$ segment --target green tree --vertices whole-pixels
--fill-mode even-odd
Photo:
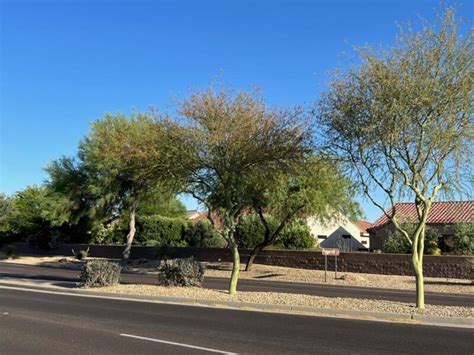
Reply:
[[[141,204],[137,210],[137,216],[150,216],[157,215],[165,217],[186,219],[187,215],[187,210],[184,204],[177,198],[176,194],[169,191],[163,191],[163,189],[155,189],[143,196]]]
[[[1,193],[0,194],[0,248],[4,244],[14,240],[15,238],[15,232],[13,228],[13,223],[16,213],[15,207],[11,198]]]
[[[336,75],[327,93],[323,96],[318,114],[320,121],[326,129],[326,146],[331,153],[339,155],[350,166],[367,197],[382,210],[398,231],[403,234],[411,246],[412,264],[416,274],[417,308],[424,309],[423,261],[426,221],[433,202],[443,193],[453,191],[460,186],[466,173],[471,176],[469,160],[472,156],[474,53],[473,32],[469,31],[462,37],[458,32],[458,20],[449,8],[436,25],[424,24],[419,32],[414,32],[410,29],[401,33],[395,45],[387,50],[375,50],[367,47],[359,50],[360,64]],[[411,236],[397,218],[395,203],[400,199],[410,199],[415,203],[417,214],[415,230]],[[375,198],[377,193],[384,194],[392,207],[386,211],[380,200]]]
[[[116,221],[120,217],[118,207],[119,205],[115,198],[115,195],[102,188],[100,182],[100,175],[80,160],[72,157],[63,157],[52,162],[46,169],[49,175],[47,185],[51,190],[60,195],[64,196],[63,204],[57,207],[70,215],[69,222],[73,226],[73,235],[77,233],[77,237],[72,239],[78,242],[86,242],[85,237],[89,235],[93,238],[87,241],[97,242],[93,234],[98,233],[102,235],[105,230],[111,231],[111,225],[116,225]],[[99,236],[99,240],[104,239]]]
[[[42,248],[48,249],[54,246],[62,239],[66,237],[62,231],[67,231],[67,222],[70,216],[66,213],[63,213],[59,207],[64,203],[63,197],[55,193],[44,186],[30,186],[16,193],[12,199],[12,203],[14,212],[10,217],[11,230],[18,238],[29,241],[32,245]]]
[[[12,229],[10,225],[11,221],[11,215],[13,211],[13,205],[11,200],[12,199],[7,196],[1,193],[0,194],[0,233],[5,233]]]
[[[122,205],[119,194],[104,187],[100,176],[94,168],[81,161],[77,161],[73,158],[63,157],[50,164],[47,169],[49,176],[48,185],[52,190],[65,197],[65,203],[61,208],[65,211],[69,211],[71,216],[69,221],[80,236],[79,242],[84,242],[84,236],[90,236],[88,242],[104,244],[109,243],[122,243],[122,231],[129,224],[128,216],[122,214],[120,209]],[[186,218],[186,208],[177,198],[175,194],[157,187],[143,193],[136,213],[138,219],[142,216],[153,216],[158,215],[167,217]]]
[[[187,162],[189,182],[186,192],[190,193],[205,205],[209,211],[214,211],[220,216],[222,227],[219,232],[230,248],[233,256],[233,267],[228,292],[233,295],[236,291],[240,267],[240,257],[235,233],[238,222],[244,211],[251,207],[252,181],[258,170],[260,176],[269,176],[291,170],[294,164],[302,160],[311,149],[311,135],[304,118],[299,110],[279,110],[269,108],[257,93],[233,92],[229,89],[215,90],[210,89],[206,91],[194,93],[180,105],[180,112],[187,121],[187,145],[193,149]],[[210,212],[211,220],[215,219]]]
[[[98,206],[114,217],[123,217],[126,213],[129,226],[123,258],[128,260],[136,229],[136,215],[141,205],[145,210],[150,208],[149,198],[159,190],[168,197],[173,190],[177,190],[179,185],[178,172],[169,155],[173,150],[173,145],[176,140],[174,129],[175,125],[163,118],[140,114],[134,114],[129,118],[121,114],[116,115],[106,115],[103,119],[95,121],[92,125],[92,129],[80,144],[78,154],[79,162],[76,167],[66,160],[60,161],[60,168],[66,167],[65,182],[72,178],[69,173],[76,171],[83,173],[82,178],[76,185],[72,184],[73,201],[85,196],[91,197],[86,206],[90,206],[89,211],[97,210]],[[56,165],[49,169],[51,174],[56,170],[57,175],[62,176]]]
[[[293,171],[287,171],[257,179],[252,194],[252,206],[259,217],[264,229],[264,239],[254,247],[247,261],[246,270],[250,271],[254,260],[258,253],[266,247],[275,243],[286,226],[297,219],[313,216],[323,223],[335,218],[345,216],[354,219],[360,215],[360,207],[353,201],[354,192],[348,179],[344,177],[337,165],[330,160],[312,156],[299,164]]]

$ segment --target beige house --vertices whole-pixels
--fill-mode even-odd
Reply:
[[[359,251],[368,250],[370,247],[370,239],[367,230],[371,225],[371,223],[367,221],[359,221],[353,222],[342,216],[327,223],[321,223],[314,217],[307,218],[307,221],[313,236],[321,248],[338,248],[342,251]]]

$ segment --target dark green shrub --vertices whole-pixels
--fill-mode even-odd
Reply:
[[[51,243],[51,228],[46,225],[41,227],[36,230],[29,232],[26,236],[26,241],[31,248],[47,251],[51,249],[50,241]]]
[[[456,224],[454,230],[454,234],[451,238],[452,246],[452,252],[456,254],[463,255],[474,255],[474,223],[472,222],[470,223],[460,223]]]
[[[385,240],[383,244],[383,253],[390,253],[409,254],[411,251],[411,246],[408,240],[401,233],[397,232],[390,232]]]
[[[237,237],[239,248],[243,248],[252,249],[263,242],[265,234],[265,228],[260,219],[258,215],[252,214],[242,218],[236,229]],[[267,218],[269,221],[269,225],[274,228],[275,221],[271,218]]]
[[[297,219],[285,226],[276,239],[274,245],[275,247],[294,250],[301,249],[310,249],[314,247],[315,241],[311,234],[311,231],[305,219]],[[265,235],[265,228],[258,215],[252,214],[242,218],[236,230],[239,247],[251,249],[263,242]],[[277,221],[268,215],[266,218],[272,232],[277,228]]]
[[[86,263],[83,267],[82,271],[80,275],[80,286],[85,287],[95,287],[112,286],[118,284],[120,280],[120,276],[121,268],[118,263],[105,260],[91,260]]]
[[[158,284],[165,286],[201,286],[204,276],[204,268],[200,262],[191,257],[192,258],[163,260],[158,267]]]
[[[16,242],[22,240],[17,235],[11,234],[7,232],[1,232],[0,230],[0,248],[9,244],[9,243]]]
[[[159,216],[143,216],[137,222],[137,242],[146,245],[174,247],[183,247],[187,246],[186,235],[188,226],[186,220],[179,218],[174,218]]]
[[[206,248],[222,248],[226,246],[226,242],[213,227],[209,221],[200,221],[193,225],[189,226],[187,234],[187,239],[189,247]]]
[[[18,258],[18,252],[16,248],[12,245],[6,245],[4,249],[4,253],[7,258],[10,259],[14,259]]]
[[[386,253],[390,253],[411,254],[411,244],[403,234],[397,231],[389,232],[389,233],[383,245],[383,251]],[[424,250],[425,254],[438,255],[440,254],[440,250],[438,246],[439,239],[441,235],[435,228],[426,227],[425,236],[425,248]],[[407,223],[401,226],[406,229],[409,235],[413,235],[415,230],[415,225],[411,223]]]
[[[277,238],[276,246],[278,246],[287,249],[295,250],[312,249],[315,245],[315,240],[311,233],[310,229],[305,219],[295,219],[294,221],[285,227],[281,233],[280,237]]]

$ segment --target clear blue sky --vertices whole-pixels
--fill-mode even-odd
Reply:
[[[270,103],[282,105],[312,104],[324,88],[331,70],[345,62],[345,55],[355,45],[392,43],[397,32],[396,23],[416,19],[418,14],[431,20],[441,2],[424,0],[322,1],[78,1],[68,0],[42,1],[1,1],[1,97],[0,192],[12,194],[28,185],[41,183],[47,177],[42,169],[52,160],[64,155],[74,155],[79,140],[87,132],[90,122],[108,112],[129,112],[134,109],[146,110],[151,106],[163,107],[173,97],[183,97],[192,89],[205,87],[218,76],[225,82],[239,88],[248,88],[251,83],[260,86]],[[368,219],[373,221],[380,213],[367,202],[362,201]],[[472,16],[473,2],[467,1],[459,9],[463,17]],[[196,207],[192,200],[185,199],[188,208]]]

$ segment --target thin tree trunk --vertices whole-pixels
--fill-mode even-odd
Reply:
[[[419,309],[424,309],[425,307],[424,283],[424,279],[423,275],[422,264],[418,264],[416,272],[416,307]]]
[[[261,251],[266,247],[272,244],[281,231],[286,225],[286,224],[291,217],[293,215],[303,207],[299,207],[294,211],[288,214],[283,220],[275,231],[272,233],[263,213],[262,209],[255,207],[255,211],[256,210],[263,225],[264,225],[265,231],[264,241],[253,249],[247,261],[245,271],[251,271],[254,260],[260,251]]]
[[[419,238],[415,238],[416,243],[412,244],[412,263],[415,271],[416,283],[416,307],[419,309],[424,309],[425,307],[424,279],[423,272],[423,265],[424,243],[424,229],[423,227],[418,237]]]
[[[130,211],[129,231],[127,236],[126,245],[125,249],[123,253],[123,260],[127,260],[129,259],[132,245],[136,231],[136,210],[135,206],[133,206]]]
[[[268,245],[263,243],[258,245],[251,251],[251,252],[247,261],[245,271],[251,271],[252,266],[255,258],[260,251],[264,249],[263,248],[267,246]]]
[[[240,269],[240,257],[237,243],[233,242],[231,246],[233,261],[233,265],[230,282],[229,287],[229,294],[235,294],[237,290],[237,286]]]

